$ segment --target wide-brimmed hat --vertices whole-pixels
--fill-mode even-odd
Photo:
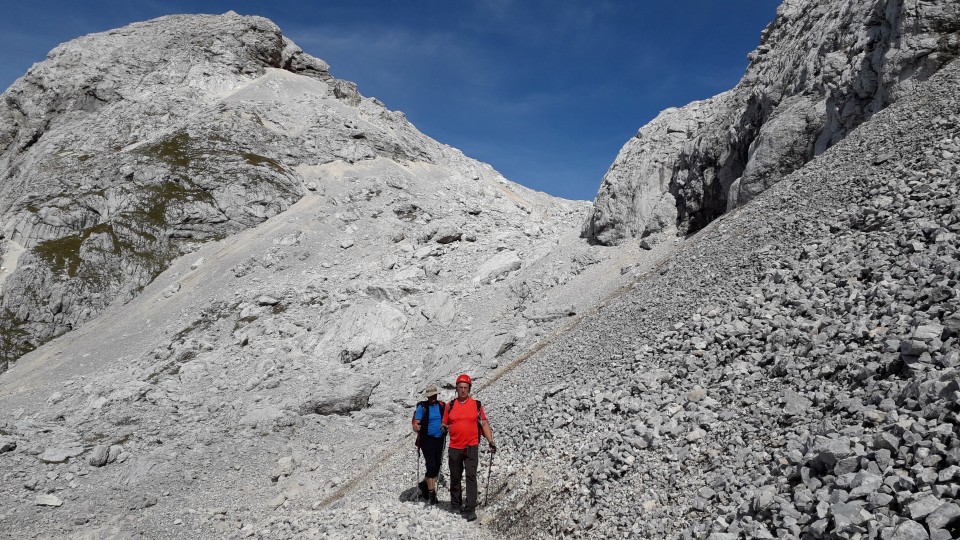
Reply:
[[[424,397],[427,398],[438,394],[438,389],[436,385],[429,385],[424,391]]]

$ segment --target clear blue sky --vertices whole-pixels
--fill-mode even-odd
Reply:
[[[592,199],[605,172],[624,143],[663,109],[709,97],[735,86],[747,66],[746,54],[757,46],[762,29],[773,19],[779,0],[384,0],[268,1],[104,0],[72,1],[28,0],[4,2],[0,33],[0,88],[4,89],[55,46],[76,37],[171,13],[222,13],[229,10],[268,17],[305,51],[328,62],[335,77],[355,81],[363,95],[377,97],[391,109],[400,110],[423,132],[493,166],[512,181],[565,198]]]

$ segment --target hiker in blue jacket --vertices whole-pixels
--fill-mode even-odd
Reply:
[[[422,451],[426,466],[425,478],[418,484],[421,496],[431,504],[437,504],[436,484],[442,461],[445,434],[441,429],[441,422],[444,415],[445,404],[438,400],[438,388],[434,385],[430,385],[424,392],[425,401],[418,402],[412,421],[412,430],[417,433],[417,446]]]

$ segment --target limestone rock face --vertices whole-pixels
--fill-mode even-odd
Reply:
[[[458,153],[420,134],[400,113],[389,111],[376,100],[362,97],[353,83],[333,79],[326,63],[303,52],[269,20],[230,13],[219,16],[170,16],[76,39],[58,47],[6,91],[0,106],[0,253],[6,255],[0,279],[0,333],[4,341],[0,366],[49,339],[77,327],[115,300],[127,302],[177,257],[208,241],[221,239],[259,223],[291,206],[308,190],[295,167],[341,161],[349,164],[382,156],[392,160],[433,162]]]
[[[602,180],[593,211],[584,224],[583,237],[602,244],[616,244],[631,238],[663,231],[685,234],[699,230],[721,214],[753,199],[756,195],[826,150],[870,117],[916,87],[960,51],[960,5],[950,0],[889,2],[881,0],[786,0],[778,9],[776,19],[764,30],[759,47],[749,56],[751,62],[741,82],[734,89],[704,101],[664,111],[627,142]]]

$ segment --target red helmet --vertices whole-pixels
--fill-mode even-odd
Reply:
[[[461,383],[466,383],[472,387],[472,382],[470,377],[466,374],[461,374],[456,380],[457,385]]]

